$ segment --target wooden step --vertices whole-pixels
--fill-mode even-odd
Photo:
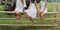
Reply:
[[[59,28],[60,30],[60,26],[56,27],[53,28]]]
[[[0,13],[16,13],[13,11],[0,11]]]
[[[17,18],[0,18],[0,20],[17,20]]]
[[[3,19],[8,20],[17,20],[17,18],[0,18],[0,20],[5,20]],[[54,19],[58,20],[58,18],[47,18],[43,20],[54,20]],[[28,18],[23,18],[20,20],[24,20]],[[36,18],[36,20],[39,20],[41,18]]]
[[[58,20],[58,18],[46,18],[43,20],[54,20],[54,19]]]
[[[32,24],[34,25],[28,24],[0,24],[0,26],[41,26],[45,27],[43,26],[50,27],[57,27],[59,25],[56,24],[52,24],[54,25],[50,24],[42,24],[44,25],[40,24]]]
[[[0,20],[27,20],[27,18],[18,19],[16,18],[0,18]]]
[[[6,2],[8,4],[11,4],[11,2]],[[4,2],[6,1],[0,1],[4,3],[6,3]]]
[[[52,14],[56,13],[57,14],[59,12],[49,12],[45,14]]]
[[[14,13],[14,11],[0,11],[0,13]],[[57,13],[59,12],[48,12],[45,14],[50,14]]]

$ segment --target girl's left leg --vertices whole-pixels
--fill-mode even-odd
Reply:
[[[20,19],[21,19],[21,15],[19,11],[17,14],[16,12],[17,17],[15,18]]]
[[[30,21],[31,19],[32,23],[31,25],[35,24],[34,23],[33,18],[32,17],[28,17]]]

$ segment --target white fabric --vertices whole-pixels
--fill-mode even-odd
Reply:
[[[42,0],[40,3],[41,6],[44,6],[45,4],[44,0],[43,2]]]
[[[22,4],[21,0],[17,0],[16,3],[15,13],[16,12],[23,12],[24,5]]]
[[[46,14],[48,12],[47,9],[47,7],[43,13]]]
[[[42,13],[47,13],[47,8],[45,8],[46,3],[43,1],[40,2],[41,9],[39,10],[44,12]],[[44,9],[45,9],[45,10],[44,11]]]
[[[28,15],[33,18],[36,18],[37,12],[37,8],[36,10],[35,4],[31,3],[29,7],[30,8],[24,11],[28,14],[26,15]]]

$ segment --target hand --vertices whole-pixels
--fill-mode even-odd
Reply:
[[[42,12],[40,12],[40,15],[43,16],[45,14]]]

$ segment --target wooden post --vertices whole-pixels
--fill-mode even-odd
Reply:
[[[14,2],[14,0],[12,0],[11,4],[12,2],[11,6],[13,6]]]
[[[56,20],[57,16],[57,13],[55,13],[53,14],[54,18],[54,24],[57,24],[57,18]]]
[[[5,0],[5,5],[7,5],[7,0]]]
[[[0,6],[1,4],[1,0],[0,1]]]
[[[57,24],[57,18],[56,20],[57,16],[57,13],[55,13],[53,14],[54,18],[54,24]],[[54,11],[55,12],[59,11],[58,10],[58,5]]]
[[[58,1],[57,3],[57,7],[56,11],[58,11]]]
[[[57,18],[56,20],[57,16],[57,13],[54,13],[54,24],[57,24]],[[58,12],[58,3],[57,1],[57,5],[55,10],[54,11],[54,12]]]

